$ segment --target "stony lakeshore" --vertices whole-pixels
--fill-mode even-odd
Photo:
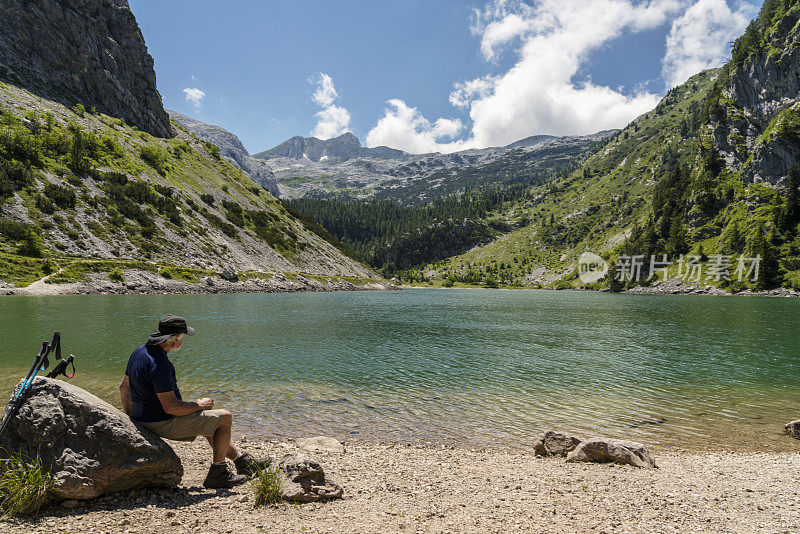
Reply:
[[[237,293],[274,293],[328,291],[382,290],[394,290],[399,289],[394,284],[378,279],[355,279],[351,281],[341,277],[325,277],[297,274],[270,273],[263,276],[239,279],[235,273],[228,279],[221,276],[206,276],[196,282],[170,279],[149,272],[136,270],[125,270],[123,281],[112,280],[104,273],[91,273],[85,281],[69,283],[49,284],[46,279],[39,280],[25,287],[15,287],[0,281],[0,295],[117,294],[214,294]]]
[[[171,442],[184,464],[185,474],[179,489],[151,489],[112,495],[84,503],[70,502],[43,509],[39,517],[22,521],[8,520],[0,522],[0,533],[39,532],[150,533],[154,531],[228,533],[286,532],[335,532],[358,533],[385,532],[656,532],[797,532],[800,527],[800,453],[695,452],[654,450],[659,469],[644,469],[613,464],[573,464],[556,457],[540,458],[531,453],[391,444],[347,444],[344,452],[312,452],[307,454],[320,462],[328,476],[345,488],[343,499],[309,504],[284,504],[255,508],[248,484],[231,490],[205,490],[201,485],[209,463],[209,447],[203,440],[188,444]],[[295,442],[252,441],[239,437],[239,445],[257,455],[277,457],[299,450]]]

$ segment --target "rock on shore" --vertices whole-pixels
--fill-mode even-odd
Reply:
[[[26,399],[0,439],[0,450],[30,458],[40,455],[44,465],[53,475],[54,486],[51,495],[56,499],[91,499],[110,493],[139,488],[157,486],[176,486],[181,482],[183,471],[181,461],[171,447],[114,407],[82,389],[60,380],[36,378]]]
[[[800,297],[800,292],[793,289],[789,289],[781,287],[773,289],[761,291],[753,291],[748,289],[735,293],[730,293],[714,286],[705,284],[673,279],[669,279],[664,281],[656,281],[650,286],[636,286],[624,292],[634,294],[660,294],[683,295],[750,296],[773,297]]]
[[[793,437],[800,440],[800,420],[796,420],[788,423],[785,426],[785,431]]]
[[[279,473],[281,484],[281,491],[284,499],[291,502],[311,502],[328,499],[341,498],[344,490],[337,484],[327,478],[320,464],[299,453],[290,453],[283,456],[279,464]]]
[[[606,463],[611,462],[639,467],[656,468],[656,463],[654,458],[643,444],[634,441],[600,438],[593,438],[581,442],[576,448],[567,455],[567,463],[584,462]]]

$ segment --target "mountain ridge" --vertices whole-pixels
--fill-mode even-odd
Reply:
[[[402,151],[383,146],[368,148],[362,146],[360,140],[349,131],[339,136],[324,140],[313,137],[306,138],[301,136],[293,136],[282,143],[272,148],[253,155],[256,159],[269,159],[281,157],[293,159],[300,159],[305,158],[314,162],[323,161],[329,159],[339,162],[343,162],[356,157],[371,157],[383,159],[390,159],[403,158],[408,154]]]
[[[312,198],[389,199],[403,205],[420,205],[436,197],[463,191],[465,187],[478,187],[481,183],[479,172],[502,174],[517,171],[524,167],[525,173],[536,167],[543,169],[565,164],[568,159],[581,153],[614,131],[604,131],[585,136],[532,136],[503,147],[473,149],[447,154],[437,153],[413,154],[396,151],[384,158],[380,149],[359,149],[378,156],[354,156],[343,159],[335,158],[323,159],[321,151],[312,155],[320,161],[314,161],[300,152],[306,148],[298,135],[280,145],[282,152],[291,156],[274,155],[264,162],[276,176],[281,198]],[[351,133],[336,138],[354,150],[358,141]],[[498,172],[502,158],[519,160]]]
[[[217,125],[208,124],[175,111],[167,110],[169,117],[203,141],[209,142],[219,147],[222,156],[226,158],[233,164],[244,172],[256,183],[260,185],[274,195],[278,195],[278,188],[277,181],[273,173],[267,168],[263,162],[252,157],[246,149],[240,139],[234,134]]]

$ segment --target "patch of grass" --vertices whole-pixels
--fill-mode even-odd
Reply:
[[[26,460],[14,456],[0,461],[0,508],[3,517],[20,517],[35,514],[49,501],[49,492],[53,484],[51,474],[47,472],[42,463],[41,459],[38,455],[33,460]]]
[[[124,273],[119,268],[115,268],[110,271],[108,275],[110,280],[118,282],[124,282]]]
[[[43,193],[47,197],[57,206],[63,209],[75,209],[77,198],[75,192],[70,188],[48,183],[44,188]]]
[[[265,468],[259,468],[251,482],[251,486],[255,499],[255,506],[262,506],[279,503],[282,499],[279,469],[273,460],[271,465]]]
[[[207,151],[213,158],[217,160],[221,160],[220,151],[219,147],[207,141],[203,141],[203,144]]]
[[[222,231],[226,235],[234,239],[238,238],[238,232],[235,226],[231,224],[224,221],[215,215],[204,209],[201,213],[211,224]]]
[[[169,157],[165,149],[159,146],[154,144],[141,147],[139,154],[142,159],[162,176],[166,176],[171,167],[169,163]]]
[[[0,279],[1,279],[17,287],[25,287],[37,280],[48,274],[47,270],[53,268],[51,262],[42,260],[10,254],[0,254]]]
[[[159,271],[159,275],[167,279],[176,280],[180,280],[191,283],[198,283],[203,276],[212,276],[215,274],[213,271],[175,266],[164,266]]]
[[[51,284],[72,283],[82,281],[87,281],[87,273],[110,273],[115,270],[124,269],[136,269],[153,273],[157,272],[157,268],[155,265],[141,261],[129,260],[78,260],[66,265],[61,272],[47,279],[46,283]]]

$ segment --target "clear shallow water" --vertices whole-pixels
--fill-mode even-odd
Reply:
[[[461,290],[412,290],[400,292],[359,292],[290,294],[4,297],[0,301],[0,392],[8,393],[27,370],[40,345],[56,329],[62,331],[64,350],[76,354],[78,373],[73,382],[118,405],[117,388],[130,352],[144,341],[163,313],[183,314],[198,331],[172,356],[185,399],[208,395],[234,412],[237,428],[260,437],[290,437],[325,434],[349,440],[449,443],[470,446],[528,447],[543,429],[557,429],[592,435],[633,438],[655,446],[695,449],[800,450],[800,443],[782,434],[784,422],[800,418],[800,299],[616,295],[576,292]]]

